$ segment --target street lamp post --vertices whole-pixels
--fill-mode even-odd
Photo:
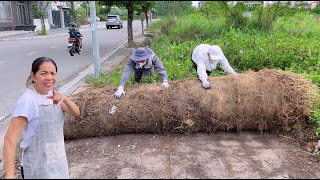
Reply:
[[[91,17],[90,23],[92,34],[93,52],[94,57],[95,61],[94,60],[95,68],[95,79],[99,79],[100,71],[100,59],[99,48],[99,44],[97,39],[96,26],[96,14],[95,1],[89,1],[90,9],[90,19]]]

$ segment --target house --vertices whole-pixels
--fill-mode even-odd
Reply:
[[[51,1],[47,9],[47,17],[49,21],[51,28],[62,28],[69,27],[69,25],[71,21],[70,7],[70,3],[67,1]]]
[[[316,6],[320,6],[320,1],[311,1],[309,5],[310,9],[312,9],[316,7]]]
[[[320,4],[320,1],[280,1],[281,2],[279,3],[285,4],[289,2],[291,8],[303,8],[307,9],[308,8],[312,9],[318,5]],[[266,7],[276,3],[279,2],[279,1],[263,1],[264,7]]]
[[[47,30],[53,28],[62,28],[69,27],[70,25],[71,19],[70,8],[70,2],[66,1],[46,1],[49,3],[45,5],[46,9],[45,22],[45,26]],[[42,28],[40,19],[33,19],[33,22],[36,27],[35,30],[39,30]],[[34,1],[35,4],[41,2],[39,1]]]
[[[31,2],[29,1],[0,1],[0,30],[4,31],[7,30],[28,30],[26,31],[34,30],[35,26],[34,27],[33,22],[31,8]]]
[[[0,31],[13,30],[20,30],[31,31],[38,30],[41,26],[40,20],[35,18],[32,11],[32,6],[40,1],[0,1]],[[64,28],[69,26],[71,20],[71,16],[69,13],[70,6],[68,1],[51,1],[48,5],[46,10],[47,12],[45,16],[45,23],[47,29],[54,28]]]

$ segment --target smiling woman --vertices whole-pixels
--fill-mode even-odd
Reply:
[[[80,116],[80,112],[78,106],[67,97],[54,89],[58,78],[56,63],[51,58],[45,57],[40,57],[33,61],[30,75],[26,83],[28,88],[25,92],[19,99],[12,111],[12,119],[7,130],[4,140],[3,151],[5,170],[5,178],[15,178],[15,169],[14,164],[16,157],[16,144],[18,139],[23,130],[23,141],[21,142],[22,154],[21,170],[22,178],[69,178],[68,165],[64,145],[64,136],[63,132],[64,120],[64,112],[69,113],[74,116]],[[40,157],[38,155],[39,153],[45,155]],[[52,171],[53,168],[57,171]]]

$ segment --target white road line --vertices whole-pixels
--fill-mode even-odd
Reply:
[[[55,48],[59,46],[53,46],[49,48]]]
[[[0,61],[0,64],[3,63],[7,62],[5,61]]]
[[[25,55],[28,55],[36,54],[38,52],[34,52],[30,53]]]

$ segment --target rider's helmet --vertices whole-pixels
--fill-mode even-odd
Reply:
[[[76,24],[73,22],[72,23],[71,21],[70,26],[74,28],[76,27]]]

